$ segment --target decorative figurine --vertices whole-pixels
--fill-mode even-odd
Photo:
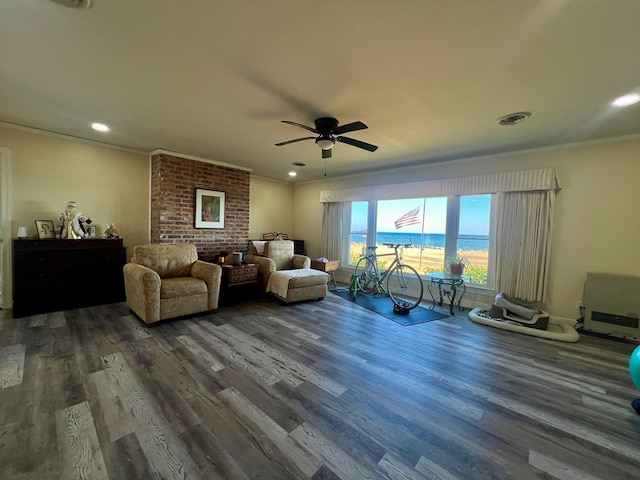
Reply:
[[[110,224],[106,224],[106,226],[104,234],[104,238],[111,239],[121,238],[120,237],[119,233],[115,226],[116,225],[112,223]]]
[[[85,225],[91,224],[91,219],[84,216],[78,209],[75,201],[69,201],[64,212],[61,213],[58,218],[62,225],[60,238],[65,239],[80,239],[86,236],[86,229]]]

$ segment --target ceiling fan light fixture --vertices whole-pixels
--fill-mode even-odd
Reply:
[[[320,138],[316,139],[316,144],[323,150],[328,150],[332,149],[335,143],[334,139],[323,137],[318,137]]]

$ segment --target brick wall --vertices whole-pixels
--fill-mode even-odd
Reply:
[[[200,254],[207,258],[216,256],[222,252],[246,251],[249,238],[249,214],[250,172],[213,164],[187,159],[163,153],[152,155],[151,208],[151,243],[194,243]],[[223,229],[195,229],[195,192],[196,188],[225,192],[225,216]]]

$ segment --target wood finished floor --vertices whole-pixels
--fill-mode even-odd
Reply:
[[[0,313],[0,478],[7,479],[351,479],[610,479],[640,479],[640,418],[629,405],[637,395],[626,367],[634,345],[586,335],[576,344],[565,344],[493,329],[471,323],[466,314],[405,328],[330,293],[324,301],[285,306],[267,297],[221,307],[217,313],[178,320],[148,330],[131,315],[124,303],[15,319],[6,311]]]

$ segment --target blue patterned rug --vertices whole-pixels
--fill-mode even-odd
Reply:
[[[382,295],[365,294],[358,292],[355,303],[403,326],[408,326],[446,318],[449,318],[449,315],[442,314],[421,306],[416,307],[407,314],[398,314],[393,311],[393,303],[389,297]],[[345,288],[337,288],[329,291],[347,300],[354,301],[353,296],[349,290]]]

